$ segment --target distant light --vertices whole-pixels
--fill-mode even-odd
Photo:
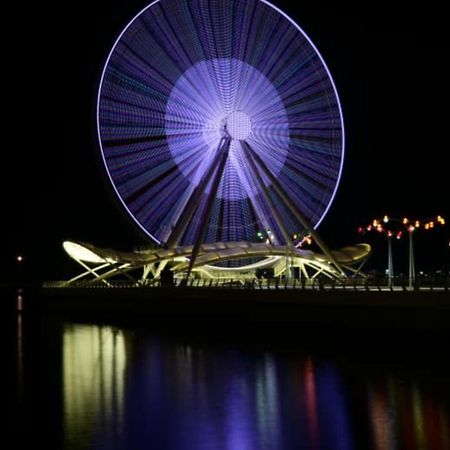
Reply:
[[[388,231],[388,233],[387,233],[389,237],[392,237],[393,235],[392,231]]]
[[[419,228],[420,227],[420,223],[417,219],[415,223],[415,228]]]
[[[389,219],[389,218],[386,214],[383,218],[383,222],[386,223],[388,223]]]
[[[402,220],[403,224],[407,224],[409,221],[406,217],[402,219],[404,220],[403,221]]]
[[[16,258],[16,261],[20,263],[21,262],[23,261],[23,257],[20,255],[19,254]]]
[[[410,232],[413,232],[415,229],[416,228],[412,225],[411,224],[408,228],[409,233]]]

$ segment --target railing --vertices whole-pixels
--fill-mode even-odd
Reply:
[[[286,280],[282,278],[242,280],[233,279],[225,280],[200,279],[180,280],[174,280],[172,284],[159,281],[155,283],[124,280],[108,280],[108,285],[101,282],[81,282],[68,284],[64,281],[50,281],[42,283],[44,289],[63,288],[67,289],[78,288],[95,289],[164,288],[170,287],[175,288],[212,288],[250,290],[271,290],[284,289],[329,291],[340,290],[371,291],[450,291],[450,277],[444,277],[417,277],[411,290],[408,286],[409,278],[396,278],[394,286],[389,286],[389,279],[383,278],[374,280],[361,278],[341,280],[305,279],[301,280],[291,279]]]

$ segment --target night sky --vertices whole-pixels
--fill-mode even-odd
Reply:
[[[148,4],[144,1],[126,0],[64,3],[59,9],[51,4],[20,5],[6,14],[16,26],[9,35],[6,49],[8,84],[3,87],[10,100],[8,124],[3,132],[12,138],[4,142],[3,176],[5,201],[12,204],[3,217],[3,226],[7,225],[6,251],[2,253],[3,276],[7,281],[15,272],[15,255],[24,254],[23,276],[34,280],[66,278],[78,270],[62,251],[61,242],[68,238],[91,242],[101,246],[129,249],[146,241],[114,199],[100,164],[95,125],[96,95],[104,62],[118,35],[131,18]],[[404,9],[377,2],[356,7],[326,6],[319,2],[278,1],[274,3],[291,16],[311,38],[323,56],[334,78],[343,108],[347,139],[345,165],[340,187],[334,203],[319,230],[333,248],[358,242],[357,228],[371,219],[387,213],[395,217],[428,217],[442,214],[450,221],[448,154],[449,106],[449,51],[444,9],[426,10],[411,3]],[[419,231],[416,237],[417,270],[434,270],[448,261],[449,225],[445,229],[426,234]],[[379,237],[369,235],[366,240],[376,247],[369,267],[383,269],[386,243]],[[406,241],[396,245],[397,271],[406,271]],[[13,169],[9,164],[11,155],[14,162]]]

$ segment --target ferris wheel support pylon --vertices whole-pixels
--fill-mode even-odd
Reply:
[[[243,141],[242,145],[253,158],[254,156],[254,160],[269,179],[273,187],[281,199],[291,211],[297,220],[304,228],[310,232],[319,247],[329,259],[329,260],[340,273],[342,277],[347,277],[345,272],[337,261],[328,247],[321,237],[314,229],[307,219],[303,215],[292,200],[289,197],[273,175],[271,171],[261,159],[257,153],[253,151],[253,150],[247,142]]]
[[[280,230],[282,234],[286,244],[290,248],[294,247],[292,241],[285,225],[273,200],[270,196],[268,192],[268,188],[265,184],[256,166],[256,164],[253,158],[252,152],[248,150],[246,146],[249,145],[244,142],[244,147],[247,151],[247,158],[250,164],[249,166],[250,170],[258,183],[265,200],[271,209],[271,210],[274,215],[275,221]]]
[[[223,136],[218,147],[216,156],[203,177],[201,182],[196,187],[188,200],[187,205],[179,216],[167,242],[167,247],[172,248],[178,245],[179,241],[189,224],[193,216],[202,196],[216,169],[221,164],[222,151],[227,144],[229,148],[229,138]]]
[[[201,224],[192,252],[189,266],[186,277],[188,279],[194,265],[204,238],[210,213],[213,206],[222,176],[228,158],[231,139],[228,135],[222,141],[218,151],[219,162],[217,168],[212,187],[209,193],[206,205],[205,213],[201,219]]]

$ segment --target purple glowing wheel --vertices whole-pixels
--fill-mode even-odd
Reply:
[[[115,43],[104,68],[98,96],[97,125],[103,160],[114,189],[128,212],[145,233],[159,243],[193,244],[201,233],[203,242],[255,241],[260,230],[270,230],[274,243],[283,243],[286,233],[300,233],[308,227],[292,211],[293,204],[312,227],[317,227],[329,209],[338,186],[343,163],[344,135],[342,112],[334,83],[322,58],[309,38],[291,18],[265,0],[157,0],[143,10],[128,24]]]

